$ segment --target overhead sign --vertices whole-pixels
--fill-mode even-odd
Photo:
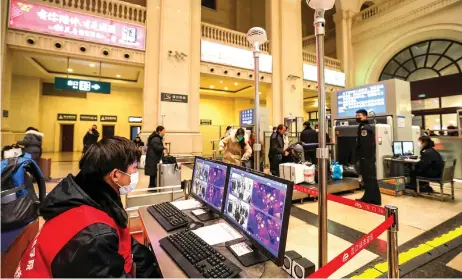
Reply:
[[[105,82],[94,81],[86,80],[75,79],[63,78],[55,77],[54,88],[60,90],[76,91],[97,93],[110,94],[111,88],[111,83]]]
[[[240,111],[240,126],[245,126],[254,125],[254,109],[247,109],[249,110],[244,110]]]
[[[62,37],[88,41],[98,43],[140,50],[145,50],[146,31],[145,27],[141,26],[99,17],[79,13],[21,0],[11,0],[9,26],[10,28]]]
[[[253,52],[249,50],[244,49],[213,42],[202,40],[201,43],[201,61],[232,66],[235,67],[252,70],[254,69],[254,63]],[[261,53],[260,56],[260,72],[272,73],[272,56],[267,54]]]
[[[212,120],[210,119],[200,119],[200,125],[212,125]]]
[[[76,121],[77,119],[77,114],[58,114],[57,116],[57,120],[60,121]]]
[[[325,69],[324,73],[325,81],[326,84],[335,86],[344,87],[345,87],[345,74],[342,72],[336,71],[329,69]],[[317,82],[317,69],[316,65],[307,64],[303,64],[303,76],[304,80],[308,80]]]
[[[386,91],[385,84],[377,84],[373,85],[370,85],[337,92],[337,97],[338,117],[353,117],[358,109],[363,109],[368,110],[373,109],[376,114],[382,114],[387,112],[386,105]]]
[[[165,93],[161,93],[161,101],[166,102],[171,102],[184,103],[188,103],[188,97],[187,95],[177,94]]]
[[[103,115],[101,115],[100,120],[102,122],[117,122],[117,116]]]
[[[98,120],[98,119],[97,115],[87,115],[81,114],[80,117],[80,121],[92,121],[94,122]]]
[[[132,116],[130,116],[128,120],[130,124],[131,123],[142,123],[143,119],[142,117]]]

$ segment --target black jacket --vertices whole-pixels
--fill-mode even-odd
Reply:
[[[305,128],[302,132],[300,136],[300,141],[306,144],[313,143],[318,143],[318,132],[317,132],[313,129],[311,127],[309,128]]]
[[[145,165],[145,174],[149,176],[154,176],[157,172],[157,164],[159,163],[163,156],[164,147],[162,139],[162,137],[158,134],[154,132],[154,133],[150,135],[147,141],[147,149]]]
[[[367,120],[360,123],[358,127],[357,136],[356,156],[356,160],[363,159],[376,159],[376,147],[375,132],[371,125],[370,125]]]
[[[142,141],[137,142],[136,140],[133,141],[137,147],[144,147],[144,142]]]
[[[87,132],[84,137],[83,140],[83,142],[84,146],[88,147],[91,145],[96,144],[100,135],[98,131],[96,130],[92,130],[92,133]]]
[[[43,134],[39,132],[33,130],[27,131],[25,136],[23,140],[16,143],[19,145],[23,146],[23,152],[31,154],[33,160],[38,162],[41,156],[42,152],[42,140]]]
[[[270,143],[270,147],[268,156],[270,159],[275,158],[281,158],[282,160],[282,156],[284,153],[284,142],[283,135],[278,132],[274,132],[271,136]]]
[[[87,227],[74,236],[57,254],[51,264],[51,270],[54,277],[62,278],[67,277],[128,277],[124,270],[124,259],[118,252],[119,241],[117,230],[105,224],[97,223]],[[126,228],[128,223],[128,216],[123,208],[120,197],[113,189],[100,178],[80,174],[75,177],[69,175],[60,182],[46,198],[41,206],[41,213],[44,219],[48,221],[70,209],[84,205],[92,206],[107,213],[119,227]],[[137,277],[159,276],[155,258],[148,248],[140,244],[132,237],[132,249],[133,259],[136,264]]]
[[[416,171],[418,176],[429,178],[437,178],[441,177],[444,164],[442,157],[439,152],[432,147],[426,147],[421,150],[420,155],[421,155],[420,160],[415,166]]]

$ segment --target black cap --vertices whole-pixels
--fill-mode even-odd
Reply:
[[[358,114],[362,114],[366,116],[368,116],[368,112],[364,109],[360,109],[355,112]]]

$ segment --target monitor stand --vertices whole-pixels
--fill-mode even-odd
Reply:
[[[207,207],[198,209],[191,211],[191,213],[202,222],[210,221],[211,220],[218,219],[220,216]],[[197,213],[198,210],[200,210],[205,211],[201,213]]]
[[[262,263],[269,259],[247,240],[241,238],[236,240],[225,242],[225,245],[230,251],[239,261],[243,266],[247,267]]]

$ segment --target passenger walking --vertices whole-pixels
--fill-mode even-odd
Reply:
[[[23,147],[23,153],[29,153],[34,161],[38,163],[41,157],[42,153],[42,141],[44,134],[39,132],[36,128],[32,127],[28,127],[25,132],[26,134],[23,140],[22,141],[18,141],[17,144]]]
[[[219,148],[219,152],[223,152],[223,162],[231,164],[241,166],[243,162],[249,160],[252,154],[252,150],[250,146],[248,137],[243,129],[241,128],[235,130],[231,130],[229,135],[220,141]]]
[[[147,149],[145,167],[145,175],[150,176],[149,188],[153,188],[157,187],[157,181],[158,165],[163,157],[165,148],[164,149],[163,139],[165,135],[166,131],[163,126],[158,126],[155,131],[149,137],[147,141]]]
[[[97,129],[97,125],[93,125],[91,129],[88,130],[83,139],[84,150],[82,151],[85,153],[91,145],[96,144],[100,135]]]
[[[276,132],[272,134],[270,141],[270,148],[268,156],[270,161],[270,170],[273,176],[279,176],[279,166],[282,162],[283,158],[283,156],[288,156],[289,152],[284,150],[284,140],[283,136],[285,132],[285,126],[281,124],[277,127]]]

